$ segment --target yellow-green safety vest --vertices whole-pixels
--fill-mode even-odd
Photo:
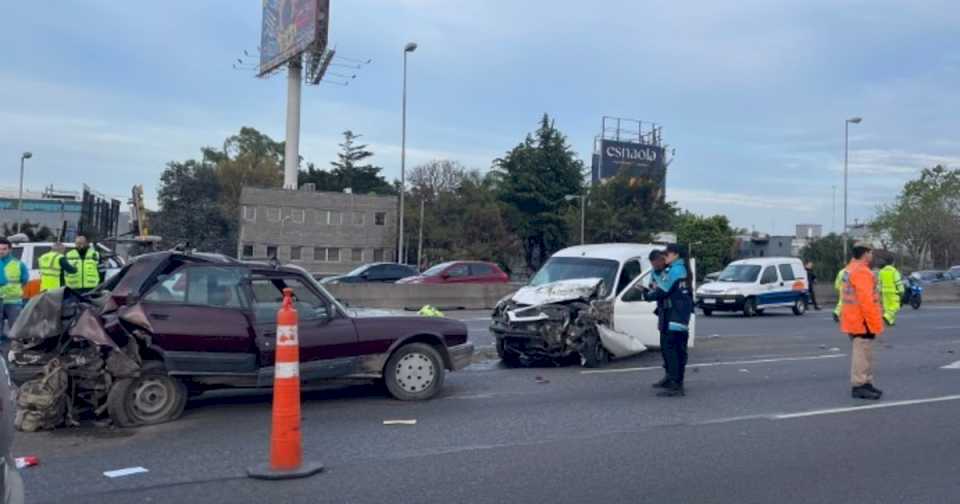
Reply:
[[[9,304],[22,302],[24,292],[21,280],[21,261],[15,258],[11,258],[3,269],[3,273],[6,279],[6,284],[0,288],[0,297],[4,304]]]
[[[64,256],[56,252],[50,251],[40,257],[38,261],[41,277],[40,291],[43,292],[61,287],[61,275],[62,271],[60,259]]]
[[[66,256],[69,263],[76,269],[76,273],[70,273],[65,276],[65,280],[66,286],[72,289],[91,289],[95,288],[99,285],[100,281],[98,266],[99,266],[99,254],[91,248],[87,250],[86,258],[82,258],[76,249],[69,250]]]

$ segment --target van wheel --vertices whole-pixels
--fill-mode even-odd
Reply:
[[[152,371],[135,378],[128,378],[115,381],[107,397],[107,411],[114,423],[121,427],[131,427],[158,424],[175,420],[181,416],[187,402],[188,392],[183,382],[162,372]]]
[[[585,338],[583,347],[580,352],[581,356],[581,365],[586,368],[597,368],[602,366],[610,360],[610,354],[603,346],[599,335],[594,332]]]
[[[705,316],[709,317],[713,315],[713,310],[711,309],[703,308],[702,311]]]
[[[411,343],[401,347],[389,358],[384,373],[384,380],[388,390],[396,399],[405,401],[426,400],[431,398],[437,394],[441,388],[444,380],[444,370],[442,358],[436,349],[429,345],[421,343]]]
[[[753,317],[758,315],[757,302],[755,298],[750,298],[746,300],[744,305],[743,312],[745,317]]]
[[[796,316],[802,316],[806,311],[806,303],[804,300],[798,299],[792,308],[793,312]]]
[[[506,341],[502,338],[497,338],[496,343],[496,349],[498,356],[503,364],[507,367],[513,368],[522,366],[523,364],[518,354],[507,346]]]

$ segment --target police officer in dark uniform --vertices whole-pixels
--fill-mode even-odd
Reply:
[[[679,245],[668,244],[664,256],[668,267],[659,275],[654,276],[654,281],[650,289],[644,291],[644,300],[658,302],[658,319],[662,343],[661,348],[666,369],[666,379],[654,386],[663,389],[656,394],[661,397],[676,397],[685,395],[684,386],[684,378],[687,359],[687,347],[689,339],[689,323],[694,309],[691,282]]]

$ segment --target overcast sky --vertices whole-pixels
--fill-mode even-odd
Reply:
[[[342,56],[372,60],[349,86],[304,87],[301,156],[324,167],[335,155],[342,130],[363,133],[388,178],[399,178],[401,50],[406,41],[418,41],[420,49],[410,57],[408,164],[446,157],[484,171],[549,113],[586,163],[604,114],[659,122],[677,155],[668,171],[667,194],[684,208],[703,214],[724,213],[739,227],[792,234],[794,223],[832,224],[834,186],[837,190],[836,227],[840,225],[844,118],[861,114],[865,122],[850,129],[850,217],[865,219],[922,168],[939,162],[960,167],[960,7],[953,1],[912,2],[819,0],[662,1],[562,0],[332,0],[331,40]],[[4,166],[0,187],[16,187],[19,153],[31,149],[25,185],[79,189],[84,182],[108,194],[127,195],[132,184],[143,183],[152,202],[165,162],[196,157],[201,146],[218,144],[242,126],[252,126],[280,140],[284,136],[285,78],[256,79],[251,71],[232,70],[231,63],[259,45],[260,0],[182,0],[148,1],[61,0],[4,3],[0,20],[0,166]]]

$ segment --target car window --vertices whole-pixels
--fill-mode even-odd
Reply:
[[[787,264],[780,264],[779,267],[780,275],[783,281],[792,281],[796,279],[791,265]]]
[[[367,278],[373,280],[379,280],[390,276],[390,267],[387,265],[379,265],[371,267],[367,271]]]
[[[309,288],[299,278],[292,277],[254,278],[251,282],[254,311],[257,322],[271,322],[275,321],[283,299],[283,290],[288,287],[294,290],[294,306],[298,313],[298,318],[302,321],[329,318],[331,312],[325,300]]]
[[[163,279],[143,297],[145,301],[161,303],[178,303],[223,308],[243,308],[247,304],[241,288],[241,284],[243,277],[243,271],[235,268],[209,267],[192,267],[179,270]]]
[[[460,264],[452,267],[446,270],[446,272],[449,276],[454,278],[459,277],[466,277],[470,275],[469,268],[466,264]]]
[[[641,274],[641,263],[637,260],[630,260],[625,263],[620,274],[618,281],[616,293],[618,294],[622,292],[637,276]]]
[[[39,270],[39,258],[51,251],[52,247],[48,246],[34,246],[33,253],[32,264],[31,268],[35,270]]]
[[[186,270],[183,269],[158,280],[158,284],[155,286],[143,297],[144,301],[160,303],[184,303],[186,299]]]
[[[470,266],[471,276],[493,276],[494,272],[493,268],[487,264],[477,263],[475,264],[471,264]]]
[[[773,266],[769,266],[764,269],[763,275],[761,279],[761,284],[767,284],[776,283],[778,280],[777,269]]]
[[[411,268],[403,266],[398,265],[394,265],[392,268],[392,276],[397,278],[401,278],[415,275],[418,273]]]

